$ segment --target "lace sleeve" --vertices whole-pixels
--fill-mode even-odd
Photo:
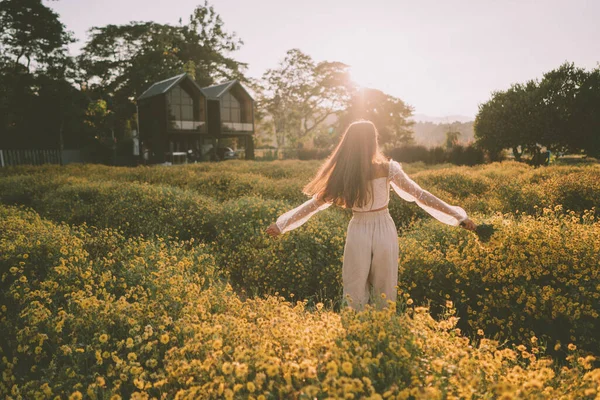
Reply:
[[[414,202],[432,216],[441,222],[450,225],[456,226],[467,218],[467,213],[461,207],[449,205],[432,194],[424,190],[405,173],[398,162],[391,159],[389,169],[389,177],[392,188],[401,198],[407,201]]]
[[[284,233],[294,229],[302,225],[311,217],[319,211],[323,210],[329,207],[332,203],[323,201],[317,199],[316,195],[304,203],[297,207],[284,213],[277,219],[276,223],[282,233]]]

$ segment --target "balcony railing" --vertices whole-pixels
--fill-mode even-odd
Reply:
[[[174,129],[183,130],[189,130],[202,131],[202,133],[205,129],[205,122],[203,121],[182,121],[174,120],[172,121],[171,121],[173,130]]]
[[[226,122],[222,122],[222,126],[224,131],[246,132],[250,132],[253,131],[253,125],[252,123],[248,123]]]

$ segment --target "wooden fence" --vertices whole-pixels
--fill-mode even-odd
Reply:
[[[0,167],[23,165],[38,165],[50,163],[51,164],[61,164],[61,153],[59,149],[45,150],[37,149],[15,150],[0,150]]]

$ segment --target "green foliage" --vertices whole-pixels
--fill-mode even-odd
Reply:
[[[175,324],[185,312],[186,299],[197,298],[210,287],[218,288],[214,273],[214,261],[204,250],[204,246],[190,247],[191,243],[166,243],[162,240],[126,239],[113,229],[88,231],[84,225],[80,228],[54,224],[42,219],[35,213],[0,206],[0,220],[3,228],[0,234],[0,290],[3,372],[13,379],[0,384],[0,392],[4,395],[10,392],[30,397],[35,393],[44,393],[49,383],[55,393],[67,396],[83,384],[91,393],[99,395],[108,388],[103,384],[98,385],[97,377],[117,376],[133,367],[155,371],[163,368],[163,361],[169,344],[181,343],[181,330]],[[109,384],[109,388],[128,398],[137,389],[134,380],[127,380],[118,385]],[[115,360],[126,361],[116,368]]]
[[[431,165],[449,163],[456,165],[467,165],[471,166],[485,163],[485,155],[482,149],[472,144],[465,146],[458,144],[452,139],[453,145],[445,148],[440,146],[431,148],[427,148],[421,145],[416,145],[406,144],[402,146],[393,148],[386,150],[386,154],[392,158],[400,162],[414,163],[420,161]]]
[[[333,208],[317,215],[300,228],[272,241],[263,231],[280,214],[306,200],[300,189],[319,167],[319,162],[279,161],[269,163],[259,162],[233,161],[225,164],[201,164],[173,167],[110,168],[101,166],[23,167],[4,169],[0,174],[0,201],[7,204],[20,204],[32,207],[42,216],[57,222],[117,229],[127,237],[158,235],[165,238],[203,241],[209,245],[222,275],[228,278],[236,290],[251,294],[280,293],[288,298],[338,302],[341,285],[341,268],[346,226],[351,214],[346,210]],[[514,162],[474,167],[452,167],[424,169],[423,165],[404,164],[404,168],[420,185],[451,204],[462,205],[470,214],[491,215],[499,211],[508,215],[491,220],[498,229],[487,246],[514,241],[533,254],[536,244],[516,234],[528,224],[539,230],[538,237],[547,229],[550,238],[563,232],[550,227],[562,226],[566,239],[575,242],[586,241],[591,224],[571,221],[567,224],[561,213],[543,215],[542,208],[559,206],[580,216],[587,210],[600,207],[600,171],[597,166],[559,166],[537,169]],[[430,217],[418,207],[392,195],[388,208],[401,234],[400,246],[408,246],[403,253],[412,268],[421,269],[421,260],[437,260],[441,268],[464,268],[464,258],[479,246],[474,236],[466,232],[430,222]],[[415,298],[441,300],[439,290],[420,284],[430,278],[425,269],[419,273],[411,270],[401,280],[407,289],[418,283],[421,292],[413,292]],[[481,282],[461,277],[466,298],[454,298],[460,310],[476,307],[478,299],[470,290],[478,291]],[[464,316],[463,328],[477,326],[480,314]],[[516,228],[509,234],[502,230],[502,224],[515,224]],[[473,263],[485,262],[482,253],[473,253]],[[502,268],[517,268],[517,259],[511,259]],[[435,246],[436,251],[412,246],[415,241],[425,246]],[[572,322],[569,328],[581,335],[577,322]],[[535,326],[536,334],[548,333],[549,329]],[[578,268],[592,268],[587,258]],[[567,260],[551,255],[558,264]],[[496,252],[501,252],[504,245],[498,245]]]
[[[474,235],[446,228],[434,223],[429,223],[406,234],[400,244],[400,286],[418,301],[430,300],[434,306],[434,313],[447,298],[458,304],[459,327],[473,332],[480,328],[488,335],[516,342],[525,342],[534,335],[547,340],[549,344],[575,342],[597,353],[600,345],[594,332],[600,329],[598,312],[600,305],[597,290],[599,284],[596,261],[600,250],[600,225],[591,212],[578,216],[574,213],[564,214],[560,206],[554,210],[546,209],[540,217],[526,216],[514,217],[506,215],[493,217],[489,221],[497,230],[487,243],[479,242]]]
[[[319,293],[327,299],[335,299],[341,297],[341,274],[340,267],[344,245],[344,235],[348,219],[347,215],[339,211],[322,215],[307,223],[302,230],[294,231],[278,240],[274,241],[264,234],[264,228],[280,214],[286,210],[286,205],[272,201],[266,201],[249,197],[224,203],[216,222],[219,227],[219,234],[215,246],[218,264],[225,266],[225,272],[235,286],[253,294],[273,293],[277,292],[289,298],[295,297],[301,299],[313,297]]]
[[[0,204],[0,348],[3,379],[0,383],[0,396],[31,398],[60,397],[132,398],[139,397],[260,397],[391,396],[422,399],[471,396],[584,398],[598,389],[592,357],[574,349],[598,351],[598,265],[600,226],[591,208],[600,206],[599,166],[553,166],[540,170],[514,161],[474,167],[404,165],[404,169],[422,186],[452,204],[460,204],[479,222],[484,221],[495,227],[489,238],[437,223],[413,204],[392,197],[389,208],[400,231],[399,301],[383,311],[332,311],[340,299],[342,257],[349,211],[333,208],[318,214],[300,228],[272,240],[263,231],[278,215],[305,200],[299,190],[318,168],[319,162],[280,161],[270,163],[235,161],[226,163],[165,167],[111,168],[99,165],[20,167],[0,169],[0,202],[31,206],[35,211]],[[544,355],[559,341],[568,354],[560,369]],[[522,345],[510,348],[483,335]]]
[[[447,148],[450,149],[457,145],[461,132],[453,130],[448,130],[446,133],[446,143],[445,143]]]
[[[60,21],[57,14],[39,0],[5,0],[0,3],[0,148],[58,148],[64,145],[73,146],[81,146],[82,117],[85,101],[82,96],[72,85],[71,81],[74,77],[76,69],[72,59],[68,56],[67,45],[74,41],[71,34]]]
[[[542,146],[553,152],[576,153],[583,151],[589,155],[596,155],[600,124],[593,111],[599,106],[600,90],[598,77],[600,72],[597,68],[589,72],[570,63],[564,63],[560,67],[544,74],[540,81],[532,80],[524,84],[514,84],[508,90],[493,92],[490,100],[480,105],[474,126],[476,139],[481,146],[489,151],[493,158],[504,149],[511,148],[518,162],[523,154],[530,154],[533,163],[539,163]]]
[[[85,224],[105,228],[116,228],[128,236],[149,236],[176,237],[182,239],[193,239],[214,238],[213,211],[214,204],[211,199],[177,188],[166,186],[138,184],[123,182],[91,182],[77,178],[63,179],[46,179],[38,186],[41,179],[30,179],[33,177],[14,177],[2,181],[3,193],[1,198],[4,203],[30,205],[46,218],[71,224]]]
[[[33,64],[38,68],[49,67],[57,57],[62,59],[67,44],[75,42],[70,33],[65,30],[65,26],[60,22],[57,14],[39,0],[4,0],[0,5],[0,25],[2,29],[0,33],[0,48],[2,64],[7,63],[15,71],[23,70],[28,74]]]
[[[447,140],[446,133],[449,131],[459,132],[458,140],[458,144],[467,145],[474,141],[473,121],[465,122],[456,121],[449,123],[437,123],[420,121],[416,121],[412,128],[414,132],[414,140],[416,144],[422,145],[429,147],[443,146]]]
[[[315,130],[330,116],[337,113],[345,107],[350,89],[350,81],[348,75],[348,66],[342,63],[324,61],[316,64],[310,56],[297,49],[292,49],[287,52],[286,56],[276,69],[269,69],[263,75],[259,103],[259,109],[271,116],[273,120],[273,127],[278,147],[285,145],[294,146],[310,137]]]
[[[413,133],[411,128],[414,123],[408,119],[412,114],[413,108],[406,104],[400,99],[387,94],[377,89],[359,88],[355,88],[352,93],[349,105],[342,114],[338,122],[338,129],[341,131],[347,127],[350,123],[356,120],[363,119],[372,121],[375,125],[379,134],[379,144],[385,147],[389,148],[411,143],[413,140]]]

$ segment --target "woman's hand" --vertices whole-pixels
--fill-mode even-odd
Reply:
[[[460,223],[460,226],[467,230],[474,231],[476,230],[477,226],[473,221],[468,218],[467,218]]]
[[[277,223],[273,223],[266,229],[266,233],[273,237],[275,237],[281,234],[281,232],[279,228],[276,224]]]

